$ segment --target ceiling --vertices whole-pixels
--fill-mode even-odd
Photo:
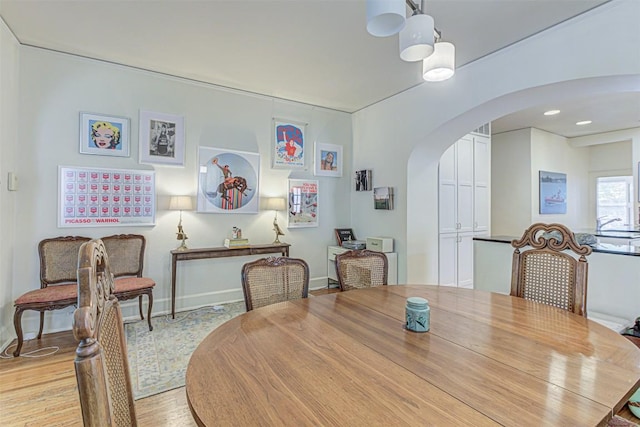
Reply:
[[[353,112],[420,84],[426,84],[421,77],[421,63],[406,63],[398,57],[398,36],[375,38],[365,31],[365,0],[102,0],[0,0],[0,15],[22,45],[34,46],[183,77],[226,87],[348,112]],[[427,0],[426,11],[433,16],[444,40],[455,43],[457,68],[606,2],[606,0]],[[494,132],[533,126],[565,136],[576,136],[575,132],[596,133],[616,129],[640,126],[638,109],[622,107],[640,106],[640,95],[626,94],[553,106],[564,111],[549,122],[540,122],[540,111],[520,112],[498,120],[493,124]],[[595,123],[576,132],[574,123],[562,121],[587,116]],[[598,117],[605,117],[608,124],[602,123]]]

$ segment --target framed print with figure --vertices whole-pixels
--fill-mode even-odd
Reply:
[[[281,119],[273,118],[272,141],[272,168],[301,169],[305,168],[305,141],[306,123],[300,123]]]
[[[318,227],[318,181],[314,180],[294,179],[289,179],[288,200],[288,228]]]
[[[130,118],[84,112],[80,112],[80,153],[85,154],[127,157],[130,157],[130,133],[129,128],[130,122]]]
[[[206,213],[258,213],[259,203],[258,179],[259,173],[260,156],[256,153],[238,151],[200,146],[198,150],[198,181],[197,212]]]
[[[316,143],[315,150],[315,168],[314,175],[319,176],[342,177],[342,172],[343,159],[342,152],[342,146],[332,144]]]
[[[179,166],[184,166],[185,139],[184,138],[184,118],[180,116],[147,111],[140,111],[139,138],[139,163],[144,164],[161,164]]]

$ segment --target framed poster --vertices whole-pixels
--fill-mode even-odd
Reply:
[[[130,156],[130,133],[129,128],[130,122],[130,118],[84,112],[80,112],[79,152],[83,154],[128,157]]]
[[[567,179],[566,174],[544,171],[539,171],[539,214],[566,214],[567,206]]]
[[[394,198],[393,187],[375,187],[374,190],[374,209],[391,210],[394,208]]]
[[[342,177],[342,172],[343,159],[342,152],[342,146],[332,144],[316,143],[315,152],[315,168],[314,175],[320,176]]]
[[[71,167],[59,166],[58,223],[58,228],[71,227],[134,226],[155,225],[155,171]]]
[[[305,166],[305,141],[306,124],[281,119],[273,118],[272,141],[272,168],[303,169]]]
[[[198,150],[198,182],[197,211],[204,213],[258,213],[259,205],[259,193],[258,184],[260,157],[257,153],[242,152],[201,146]]]
[[[293,179],[289,179],[288,200],[288,228],[318,227],[318,181],[314,180]]]
[[[185,141],[184,136],[184,118],[180,116],[166,114],[147,111],[140,111],[139,136],[139,163],[144,164],[160,164],[180,166],[184,166]]]

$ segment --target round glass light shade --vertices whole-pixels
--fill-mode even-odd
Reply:
[[[423,76],[424,80],[434,82],[443,81],[452,77],[455,72],[455,48],[453,44],[448,42],[439,42],[434,44],[434,50],[433,54],[425,59],[423,63]]]
[[[406,5],[405,0],[366,0],[367,31],[372,35],[379,37],[384,37],[393,35],[399,32],[404,27],[406,18]]]
[[[406,24],[399,35],[399,39],[400,57],[405,61],[413,62],[423,60],[432,54],[434,50],[434,21],[431,16],[422,14],[416,14],[407,19]]]

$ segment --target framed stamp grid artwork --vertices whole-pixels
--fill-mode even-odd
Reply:
[[[132,226],[155,226],[155,171],[71,167],[59,166],[58,223],[58,228],[73,227]]]
[[[288,219],[287,228],[318,227],[319,200],[318,199],[319,193],[318,180],[289,179],[288,186]]]
[[[332,144],[316,143],[315,150],[315,166],[314,175],[319,176],[341,177],[342,175],[343,158],[342,153],[342,146]]]
[[[139,163],[144,164],[159,164],[179,166],[184,166],[185,147],[184,126],[184,118],[180,116],[147,111],[140,111],[139,136]]]
[[[305,169],[306,140],[306,123],[301,123],[282,119],[274,118],[272,132],[272,168],[283,169]]]
[[[130,122],[129,118],[116,116],[84,112],[80,112],[79,148],[80,153],[85,154],[111,156],[130,157]]]
[[[259,154],[247,152],[199,146],[198,151],[198,182],[197,211],[203,213],[258,213],[259,205],[259,170],[260,158]]]

